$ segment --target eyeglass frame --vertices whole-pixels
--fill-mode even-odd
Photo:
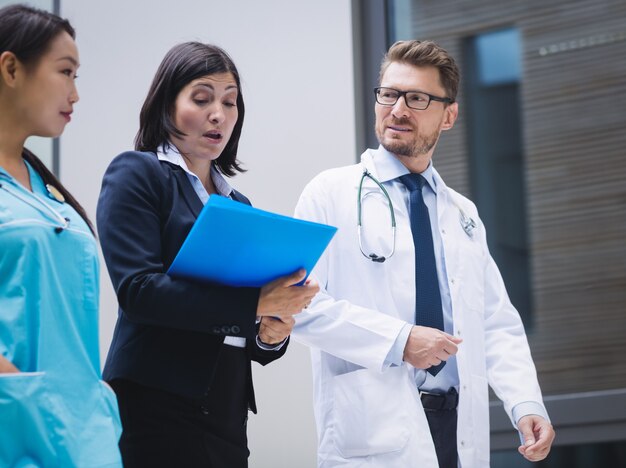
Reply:
[[[447,104],[451,104],[455,102],[452,98],[442,97],[437,96],[421,91],[410,90],[408,91],[403,91],[388,87],[375,87],[374,89],[375,99],[377,103],[381,105],[390,107],[396,105],[399,99],[402,97],[404,98],[406,106],[411,109],[416,110],[426,110],[429,106],[432,101],[442,102]],[[428,96],[429,100],[425,107],[423,109],[417,108],[410,106],[407,100],[406,95],[410,93],[416,93]],[[381,89],[385,89],[393,91],[398,93],[398,96],[393,104],[388,104],[382,103],[378,100],[379,96],[379,92]]]

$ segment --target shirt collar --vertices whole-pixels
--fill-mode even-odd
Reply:
[[[32,193],[44,194],[48,192],[46,188],[42,178],[37,171],[33,168],[29,162],[24,159],[22,159],[28,171],[29,179],[31,187]],[[3,178],[15,185],[22,186],[17,180],[0,165],[0,178]]]
[[[395,179],[410,172],[401,162],[398,158],[381,146],[380,146],[375,150],[370,150],[372,155],[379,181],[382,183],[390,181]],[[421,173],[424,178],[434,193],[437,193],[436,189],[437,185],[435,180],[432,160],[425,171]]]
[[[159,147],[157,153],[158,160],[169,162],[182,168],[187,173],[190,178],[199,180],[198,176],[189,170],[185,160],[180,153],[176,146],[169,142],[166,142]],[[231,196],[233,189],[220,172],[215,168],[214,164],[211,164],[211,178],[219,194],[227,197]]]

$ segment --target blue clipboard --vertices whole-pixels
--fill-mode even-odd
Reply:
[[[218,195],[211,195],[167,272],[171,276],[219,283],[232,286],[262,286],[275,279],[292,273],[301,268],[310,273],[336,232],[336,227],[297,219],[261,210]]]

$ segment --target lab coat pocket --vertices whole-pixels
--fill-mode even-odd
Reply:
[[[59,430],[59,422],[55,414],[53,403],[48,392],[46,374],[42,372],[24,372],[22,373],[0,374],[0,420],[4,429],[0,438],[0,466],[39,466],[54,467],[59,466],[56,443]]]
[[[364,369],[337,376],[333,380],[333,412],[332,419],[335,446],[344,458],[373,455],[401,450],[408,442],[410,435],[408,420],[409,413],[403,406],[413,399],[406,375],[406,370],[402,367],[388,369],[382,373]]]

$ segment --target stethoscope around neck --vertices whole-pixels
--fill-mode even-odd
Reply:
[[[382,263],[393,255],[395,251],[396,235],[396,224],[394,208],[390,197],[385,187],[365,168],[361,177],[358,189],[358,198],[357,209],[358,215],[357,226],[359,246],[361,253],[366,257],[377,263]],[[392,239],[391,249],[387,255],[381,256],[373,252],[369,254],[364,251],[362,241],[362,189],[364,180],[366,177],[372,180],[381,190],[386,197],[389,209],[391,221]]]
[[[364,169],[358,187],[357,214],[357,228],[359,247],[362,254],[367,258],[376,263],[382,263],[393,256],[395,251],[396,239],[396,225],[395,212],[391,198],[383,185],[365,168]],[[389,210],[391,223],[392,239],[390,251],[385,255],[379,255],[373,252],[369,253],[365,252],[363,248],[362,237],[362,189],[365,178],[369,178],[379,187],[386,198]],[[473,238],[473,231],[477,226],[476,222],[464,212],[456,202],[451,201],[459,211],[460,219],[460,223],[462,228],[468,237]]]

